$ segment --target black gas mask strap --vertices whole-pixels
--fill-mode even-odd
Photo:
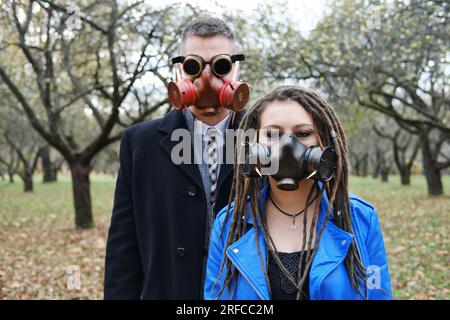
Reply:
[[[319,133],[317,133],[317,134],[319,145],[322,150],[324,149],[324,144],[323,146],[322,140]],[[327,193],[328,194],[330,194],[330,188],[329,181],[324,181]],[[331,136],[334,137],[335,137],[335,133],[333,129],[332,131]],[[320,132],[317,130],[317,126],[316,128],[316,132]],[[334,132],[334,136],[333,135]]]
[[[310,154],[312,151],[314,147],[309,147],[305,152],[303,159],[303,162],[302,167],[303,165],[303,170],[304,172],[308,172],[308,162]]]

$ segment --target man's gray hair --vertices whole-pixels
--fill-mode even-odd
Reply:
[[[192,36],[205,37],[222,36],[234,41],[235,37],[233,33],[226,23],[220,19],[211,17],[199,17],[188,24],[185,28],[182,33],[182,42],[184,43],[187,38]]]

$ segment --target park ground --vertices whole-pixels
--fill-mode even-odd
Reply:
[[[22,192],[22,185],[18,179],[14,185],[0,179],[0,299],[102,299],[105,248],[107,233],[110,221],[114,187],[114,178],[107,176],[92,176],[91,180],[95,228],[88,230],[74,230],[74,218],[70,178],[60,175],[58,183],[42,184],[38,175],[35,179],[35,192],[26,194]],[[386,246],[395,299],[450,299],[449,254],[450,196],[450,176],[443,176],[445,195],[440,197],[427,197],[425,179],[421,176],[413,176],[411,186],[400,186],[399,176],[390,176],[387,184],[371,178],[352,177],[350,181],[350,190],[373,204],[377,208]],[[80,287],[70,288],[73,272],[80,269],[81,278]]]

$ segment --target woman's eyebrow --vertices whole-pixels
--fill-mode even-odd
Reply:
[[[300,124],[295,125],[291,128],[301,128],[305,127],[314,128],[314,125],[312,124],[306,123],[302,123]],[[284,127],[274,124],[268,124],[263,127],[263,129],[267,129],[271,128],[276,129],[284,129]]]
[[[268,124],[270,125],[266,125],[262,128],[265,129],[273,128],[276,129],[284,129],[280,126],[275,124]]]
[[[297,128],[310,127],[314,128],[314,125],[313,124],[305,123],[301,123],[303,124],[298,124],[293,127],[293,128]]]

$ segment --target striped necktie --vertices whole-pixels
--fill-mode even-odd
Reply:
[[[206,134],[208,138],[208,142],[206,151],[207,157],[207,161],[210,183],[211,186],[210,191],[210,204],[212,208],[215,204],[216,196],[217,178],[218,156],[217,130],[213,126],[207,129]]]

